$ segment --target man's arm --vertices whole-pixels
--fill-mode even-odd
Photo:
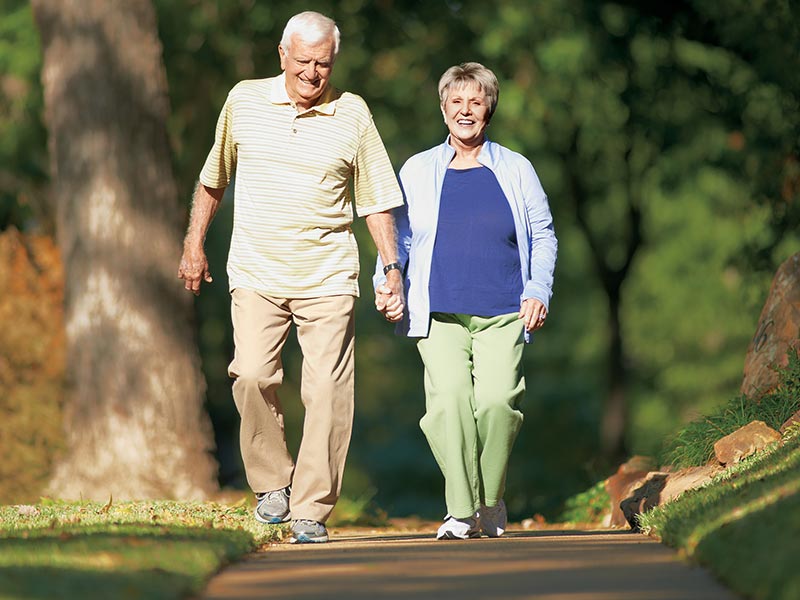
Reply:
[[[189,226],[184,241],[184,248],[177,276],[185,281],[185,289],[199,296],[202,281],[211,282],[212,280],[206,255],[204,251],[204,242],[209,226],[219,207],[226,188],[210,188],[198,183],[194,192]]]
[[[397,234],[394,218],[390,210],[366,215],[365,220],[384,266],[397,262]],[[386,275],[386,284],[376,289],[376,308],[384,314],[389,321],[397,321],[401,319],[404,307],[403,280],[401,270],[392,268]]]

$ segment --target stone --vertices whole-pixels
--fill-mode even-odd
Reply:
[[[749,399],[756,400],[775,388],[779,381],[779,377],[773,367],[777,366],[786,367],[788,363],[787,351],[791,348],[800,349],[800,253],[796,253],[784,262],[779,268],[774,277],[769,295],[761,313],[755,334],[749,346],[744,365],[744,375],[740,391]]]
[[[664,472],[651,472],[632,490],[631,495],[623,499],[619,504],[619,508],[628,524],[633,531],[640,531],[640,527],[638,521],[637,516],[646,512],[659,504],[662,490],[664,489],[669,474]]]
[[[780,435],[785,435],[789,428],[795,425],[800,426],[800,410],[797,411],[783,423],[779,430]]]
[[[736,463],[762,449],[773,442],[780,440],[781,434],[768,426],[762,421],[755,420],[717,441],[714,445],[715,455],[720,464],[728,466]]]
[[[654,467],[654,461],[650,457],[638,456],[632,457],[618,468],[617,472],[605,481],[605,487],[610,499],[610,516],[608,524],[612,527],[624,527],[629,523],[620,507],[621,501],[631,495],[632,490],[640,485]]]
[[[708,464],[702,466],[685,468],[670,474],[667,479],[661,494],[660,504],[672,501],[687,491],[704,485],[709,482],[712,478],[724,470],[719,464]]]
[[[631,495],[620,502],[620,509],[632,530],[639,531],[638,515],[671,501],[677,498],[687,491],[702,486],[723,470],[721,466],[714,464],[710,464],[698,467],[691,467],[673,472],[661,471],[650,472],[636,489],[632,490]]]

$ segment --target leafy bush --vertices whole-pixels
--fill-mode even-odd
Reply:
[[[605,487],[605,481],[600,481],[587,490],[568,499],[565,503],[564,510],[559,517],[559,521],[563,522],[578,523],[599,523],[609,511],[610,507],[610,498]]]

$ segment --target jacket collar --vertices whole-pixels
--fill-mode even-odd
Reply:
[[[484,142],[477,158],[478,162],[494,171],[498,162],[498,149],[496,144],[490,141],[488,137],[484,137]],[[439,147],[437,157],[442,168],[446,169],[452,160],[455,154],[455,150],[450,144],[450,136],[449,133],[445,140]]]

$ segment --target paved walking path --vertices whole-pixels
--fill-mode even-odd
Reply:
[[[330,543],[301,545],[277,544],[225,570],[211,581],[204,597],[209,600],[241,600],[258,598],[371,600],[380,598],[458,600],[477,599],[498,600],[532,598],[547,600],[718,600],[734,598],[704,570],[686,565],[673,551],[645,536],[624,531],[511,530],[501,539],[484,538],[464,541],[436,541],[430,532],[334,530]]]

